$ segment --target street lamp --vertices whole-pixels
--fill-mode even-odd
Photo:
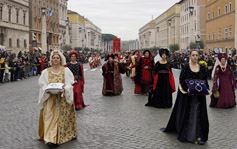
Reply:
[[[168,21],[168,24],[170,27],[172,22],[170,18]]]
[[[67,20],[65,20],[67,27],[69,24],[69,19],[67,17]]]
[[[189,11],[190,15],[189,13],[190,17],[190,27],[191,25],[190,29],[190,33],[189,37],[190,35],[190,40],[191,42],[196,40],[192,38],[196,37],[193,35],[195,34],[194,31],[194,16],[193,18],[194,7],[192,6],[189,7]]]
[[[190,15],[193,15],[194,9],[194,7],[190,6],[189,9]]]
[[[41,48],[42,46],[42,51],[44,54],[47,50],[47,34],[46,19],[46,8],[44,7],[41,8],[42,14],[42,43]]]
[[[158,27],[157,27],[157,31],[158,33],[160,28]]]
[[[42,7],[41,10],[42,10],[42,14],[45,15],[46,15],[46,7]]]

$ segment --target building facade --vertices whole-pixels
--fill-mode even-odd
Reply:
[[[180,5],[178,4],[176,4],[174,5],[162,14],[155,19],[155,46],[157,47],[164,48],[168,48],[169,50],[169,46],[172,44],[176,44],[180,45]]]
[[[189,46],[191,42],[201,41],[201,39],[204,43],[205,46],[206,40],[206,35],[205,8],[205,1],[209,1],[207,0],[181,0],[179,3],[181,8],[180,11],[180,46],[181,50],[185,50],[190,48]]]
[[[29,0],[1,0],[0,3],[0,45],[5,46],[6,50],[11,50],[17,53],[17,52],[22,51],[27,51],[29,48]]]
[[[86,21],[86,25],[87,45],[86,47],[90,49],[102,50],[102,38],[101,29],[92,22],[91,21],[87,19]]]
[[[206,3],[206,47],[208,51],[224,52],[228,52],[229,48],[231,48],[235,47],[235,0],[207,0]]]
[[[43,24],[42,20],[43,17],[42,8],[46,8],[46,34],[47,46],[47,50],[53,49],[55,48],[59,48],[59,35],[60,37],[59,28],[59,1],[57,0],[31,0],[29,1],[30,13],[29,17],[30,25],[30,36],[29,34],[30,42],[30,49],[41,49],[42,45],[42,28]],[[32,44],[34,40],[36,40],[36,44]],[[43,51],[47,51],[44,48]]]
[[[59,28],[60,38],[59,36],[60,47],[61,47],[66,44],[67,39],[65,39],[70,37],[67,37],[68,28],[67,24],[68,25],[66,22],[67,18],[67,4],[68,0],[59,0],[59,6],[58,4],[59,8],[58,7],[59,11]]]
[[[67,11],[69,13],[67,14],[69,19],[69,28],[70,40],[70,44],[72,45],[72,49],[73,48],[77,47],[86,48],[87,44],[87,40],[86,27],[86,19],[82,16],[76,12],[69,10]]]
[[[139,30],[139,47],[140,49],[153,48],[155,45],[155,20],[152,20],[141,28]]]
[[[137,50],[139,50],[139,41],[137,38],[136,40],[132,40],[128,42],[128,51]]]

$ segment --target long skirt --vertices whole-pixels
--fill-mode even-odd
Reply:
[[[82,94],[83,90],[82,87],[82,83],[80,79],[79,82],[74,84],[73,86],[74,88],[73,87],[74,97],[74,104],[76,109],[83,109],[81,108],[88,106],[84,104],[83,96]]]
[[[39,136],[39,140],[45,141],[46,145],[48,143],[61,144],[65,143],[74,139],[77,138],[77,128],[74,105],[71,105],[66,102],[65,97],[61,97],[60,95],[51,95],[47,101],[45,101],[43,109],[42,108],[40,112],[39,125],[39,131],[38,129]]]

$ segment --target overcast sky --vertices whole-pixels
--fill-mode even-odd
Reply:
[[[113,34],[117,36],[123,40],[133,40],[138,39],[138,30],[152,19],[152,14],[154,17],[154,19],[180,0],[114,0],[68,0],[68,9],[75,11],[84,16],[93,22],[97,26],[102,29],[102,33],[109,33]]]

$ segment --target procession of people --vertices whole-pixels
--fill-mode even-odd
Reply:
[[[210,71],[207,66],[210,63],[205,64],[200,61],[205,59],[201,58],[197,49],[189,52],[188,58],[189,62],[182,65],[177,91],[177,95],[173,109],[170,118],[166,127],[161,129],[164,133],[177,132],[177,139],[182,142],[190,142],[196,144],[203,145],[208,140],[209,128],[209,124],[207,110],[206,96],[211,94],[211,100],[210,107],[223,108],[228,108],[236,106],[235,96],[236,82],[234,73],[227,61],[227,56],[224,52],[217,55],[218,59],[212,69],[213,83],[213,87],[211,90],[208,83]],[[68,53],[68,57],[70,61],[66,63],[64,55],[58,50],[51,51],[50,62],[50,67],[46,69],[42,70],[39,81],[40,91],[39,103],[42,108],[40,112],[39,127],[39,140],[43,140],[49,147],[54,147],[77,138],[77,127],[75,117],[75,112],[87,106],[84,102],[83,97],[85,80],[84,73],[83,64],[77,61],[79,56],[78,52],[73,50]],[[148,50],[144,50],[141,55],[139,50],[122,55],[119,53],[108,53],[105,61],[102,67],[102,95],[112,97],[121,95],[124,89],[121,75],[131,70],[131,80],[134,84],[134,94],[144,95],[148,102],[145,106],[159,108],[171,108],[173,104],[173,100],[172,93],[176,92],[175,80],[172,69],[176,64],[172,63],[171,54],[168,49],[160,49],[157,55],[153,56],[152,52]],[[46,89],[52,83],[64,83],[63,88],[56,94]],[[96,56],[99,60],[99,54],[92,54],[88,62],[94,62]]]
[[[134,95],[144,96],[147,101],[145,105],[148,108],[158,108],[163,109],[170,108],[174,105],[173,109],[166,127],[160,129],[163,133],[177,132],[177,139],[182,142],[189,142],[201,145],[208,141],[209,125],[207,109],[207,104],[211,107],[220,108],[231,108],[236,106],[236,100],[235,89],[237,89],[236,78],[236,69],[232,66],[236,64],[236,56],[231,57],[225,53],[218,53],[213,56],[204,54],[197,50],[192,50],[186,55],[180,55],[172,52],[167,49],[161,49],[153,53],[149,50],[140,51],[138,50],[123,53],[115,52],[107,54],[103,66],[100,54],[96,53],[91,54],[89,60],[89,66],[93,68],[97,67],[101,67],[102,75],[102,84],[101,88],[103,96],[109,96],[110,98],[121,95],[124,89],[123,82],[123,74],[130,78],[130,83],[134,85]],[[64,53],[60,50],[52,50],[51,53],[42,54],[39,58],[35,56],[36,61],[32,63],[26,63],[29,61],[27,53],[20,53],[18,56],[11,54],[0,59],[1,68],[5,68],[14,65],[15,69],[6,69],[4,73],[13,71],[9,77],[1,71],[0,77],[2,81],[4,77],[8,77],[14,80],[28,75],[40,75],[39,82],[40,89],[39,94],[39,102],[41,110],[39,116],[39,130],[38,128],[39,140],[43,141],[50,147],[56,147],[61,144],[77,139],[77,133],[76,112],[90,105],[85,103],[83,98],[85,81],[83,63],[80,62],[80,53],[74,50]],[[174,77],[173,69],[181,69],[179,79]],[[211,102],[206,104],[206,95],[210,95]],[[213,78],[213,87],[209,88],[209,83]],[[177,63],[177,58],[182,58],[184,61]],[[173,100],[173,95],[177,90],[176,100]],[[178,79],[178,84],[175,85],[175,79]],[[26,69],[28,65],[32,67],[28,70]],[[59,90],[57,86],[63,84]],[[24,65],[23,69],[20,65]]]

